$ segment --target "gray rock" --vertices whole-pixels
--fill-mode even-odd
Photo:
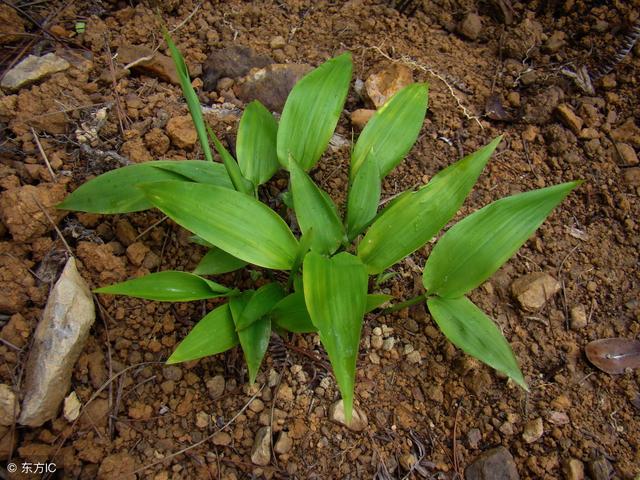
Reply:
[[[11,387],[5,384],[0,384],[0,426],[11,426],[20,412],[20,408],[16,396]]]
[[[607,459],[603,457],[599,457],[594,460],[588,464],[588,473],[592,480],[609,480],[613,472],[613,468]]]
[[[206,386],[211,397],[214,400],[222,396],[224,392],[225,388],[225,379],[223,375],[217,375],[212,378],[206,381]]]
[[[238,78],[244,76],[253,68],[262,68],[274,62],[270,57],[256,54],[251,48],[238,45],[225,48],[213,51],[207,59],[203,67],[203,73],[204,89],[209,91],[215,90],[219,79],[224,77],[233,78]]]
[[[554,295],[561,289],[560,283],[549,274],[542,272],[535,272],[523,276],[514,281],[512,285],[512,292],[514,296],[518,301],[523,309],[529,311],[534,312],[538,310]]]
[[[57,56],[52,52],[40,57],[34,55],[30,55],[16,66],[7,72],[3,78],[0,86],[11,91],[16,91],[29,84],[37,81],[49,75],[68,69],[70,66],[69,62]]]
[[[366,429],[368,425],[368,420],[366,414],[355,407],[353,407],[352,418],[350,423],[346,422],[343,399],[340,399],[331,406],[329,412],[329,417],[331,421],[347,426],[350,429],[354,431],[362,431]]]
[[[263,427],[258,430],[255,438],[251,453],[251,460],[255,465],[265,466],[269,464],[271,459],[271,427]]]
[[[504,447],[501,446],[482,453],[465,469],[465,480],[519,480],[519,475],[513,458],[509,451]]]
[[[527,443],[532,443],[536,441],[541,438],[544,433],[544,427],[542,418],[540,417],[530,421],[525,424],[523,434],[522,433],[523,440]]]
[[[239,91],[239,98],[245,102],[250,102],[257,99],[271,111],[281,111],[290,92],[294,85],[307,73],[313,68],[307,64],[273,64],[263,68],[253,70],[243,79]]]
[[[291,449],[293,445],[292,439],[289,436],[287,432],[283,431],[280,434],[278,439],[274,446],[275,452],[279,454],[284,454],[288,453]]]
[[[481,440],[482,440],[482,435],[479,429],[477,428],[473,428],[468,432],[467,437],[467,442],[469,446],[469,448],[473,449],[477,449]]]
[[[70,387],[72,370],[83,348],[91,327],[95,319],[95,313],[93,301],[89,288],[77,271],[75,259],[70,257],[61,275],[51,291],[42,317],[35,331],[33,344],[26,366],[25,396],[19,423],[26,426],[36,427],[55,417],[64,398]]]

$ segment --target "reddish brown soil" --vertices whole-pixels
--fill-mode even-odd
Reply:
[[[640,151],[640,46],[597,85],[593,97],[582,92],[560,69],[586,64],[592,71],[617,48],[622,32],[639,17],[640,2],[537,1],[513,3],[514,24],[508,27],[486,2],[427,0],[409,17],[377,2],[186,2],[165,9],[164,16],[196,79],[210,49],[244,44],[279,61],[316,64],[344,50],[353,52],[355,77],[361,79],[406,55],[416,80],[431,83],[430,106],[422,134],[406,162],[384,181],[385,199],[424,180],[501,133],[506,138],[458,217],[505,195],[579,178],[585,180],[506,266],[470,297],[498,322],[512,345],[531,388],[529,395],[447,343],[422,305],[390,315],[369,315],[364,329],[356,390],[357,402],[370,421],[365,432],[354,433],[327,420],[328,407],[339,395],[316,335],[274,341],[258,378],[260,400],[236,416],[257,391],[248,388],[242,356],[238,351],[177,366],[162,366],[174,347],[213,303],[167,304],[100,296],[100,318],[74,372],[72,387],[83,405],[93,398],[75,426],[61,416],[37,429],[16,427],[14,446],[6,435],[0,445],[1,459],[54,459],[63,478],[130,478],[134,469],[138,478],[404,478],[406,454],[423,452],[422,467],[437,478],[453,478],[483,450],[502,444],[513,453],[521,478],[565,478],[565,464],[574,458],[589,466],[604,455],[618,478],[631,479],[640,472],[640,427],[638,405],[640,370],[613,377],[590,367],[583,354],[585,344],[594,339],[619,336],[636,339],[640,333],[640,278],[638,266],[640,191],[635,165],[623,163],[613,141]],[[201,158],[201,151],[161,147],[167,118],[187,114],[178,87],[152,77],[111,75],[106,46],[113,52],[126,43],[156,48],[160,41],[158,23],[149,7],[75,1],[48,24],[61,41],[52,41],[24,19],[26,29],[36,35],[29,52],[68,48],[93,59],[90,68],[78,60],[73,68],[13,94],[0,94],[0,189],[33,185],[45,209],[57,201],[59,189],[70,191],[89,177],[119,166],[116,161],[79,150],[74,132],[84,124],[89,129],[98,109],[108,105],[108,118],[92,148],[142,161],[157,158]],[[0,224],[0,338],[0,380],[19,392],[29,341],[64,256],[64,247],[37,205],[27,204],[21,224]],[[94,287],[161,269],[193,269],[204,250],[188,242],[188,233],[168,221],[146,230],[162,217],[155,212],[109,217],[71,213],[58,224],[81,264],[81,274]],[[524,313],[510,295],[510,285],[519,275],[544,270],[562,282],[562,290],[537,313]],[[256,431],[265,424],[287,432],[293,443],[289,453],[275,454],[267,467],[252,465],[250,454]],[[403,299],[421,292],[420,268],[430,249],[429,245],[396,268],[397,274],[381,287]],[[339,202],[343,202],[349,151],[342,150],[325,158],[314,176]],[[480,13],[483,25],[475,42],[458,35],[456,25],[468,12]],[[571,132],[553,111],[558,103],[568,103],[581,118],[587,131]],[[545,424],[542,438],[528,445],[521,436],[526,423],[540,416]],[[371,348],[371,331],[379,325],[396,343],[389,351]],[[503,122],[483,116],[488,98],[495,94],[509,117]],[[589,319],[584,328],[571,328],[570,310],[582,304]],[[201,440],[233,418],[225,433],[183,454],[173,454]],[[57,177],[53,183],[31,134],[34,127]],[[228,274],[218,281],[243,288],[250,285],[249,275]],[[273,202],[286,182],[282,174],[264,192]],[[233,118],[216,124],[216,130],[232,137],[237,126]],[[22,51],[14,44],[2,45],[5,66]],[[41,20],[54,8],[35,5],[25,11]],[[87,18],[86,33],[70,36],[76,19]],[[565,43],[556,48],[546,40],[556,32],[565,32]],[[270,39],[279,35],[287,39],[284,49],[270,50]],[[420,351],[421,362],[413,365],[404,358],[411,348]],[[345,107],[350,112],[364,105],[352,92]],[[337,131],[350,139],[352,126],[344,117]],[[203,104],[218,100],[219,94],[201,92]],[[224,392],[211,380],[220,374],[225,380]],[[569,423],[557,424],[558,412],[567,414]],[[479,440],[470,442],[470,430],[479,429]],[[13,212],[15,201],[1,206]]]

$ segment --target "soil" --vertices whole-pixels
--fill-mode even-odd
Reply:
[[[185,57],[203,104],[243,105],[225,79],[223,92],[202,90],[208,53],[217,49],[241,44],[280,63],[317,64],[345,50],[353,52],[355,78],[364,80],[398,60],[412,68],[415,81],[430,82],[429,111],[420,138],[405,162],[383,182],[385,199],[423,182],[450,163],[502,133],[505,139],[457,218],[502,196],[575,179],[585,180],[504,267],[470,297],[495,319],[510,342],[530,386],[529,394],[448,344],[422,305],[388,315],[370,314],[365,321],[356,384],[357,406],[368,418],[368,427],[358,433],[328,421],[329,406],[340,397],[316,335],[273,338],[255,389],[249,388],[241,354],[237,351],[173,367],[162,365],[175,346],[216,301],[172,304],[99,296],[99,318],[73,374],[72,387],[84,408],[77,424],[60,416],[39,428],[1,427],[0,459],[54,461],[59,469],[54,478],[227,478],[458,478],[480,452],[502,445],[511,452],[521,478],[583,478],[572,474],[583,466],[589,478],[611,478],[634,479],[640,472],[640,370],[610,376],[588,364],[583,348],[591,340],[610,337],[638,338],[640,334],[639,193],[637,154],[640,149],[640,44],[611,72],[594,83],[595,93],[586,93],[563,69],[575,72],[584,65],[594,76],[619,47],[624,33],[639,19],[640,2],[436,0],[413,1],[413,14],[376,1],[324,2],[196,2],[163,2],[161,15]],[[148,73],[124,74],[113,54],[123,45],[143,46],[167,53],[153,9],[143,2],[31,2],[21,10],[15,31],[0,29],[0,56],[4,70],[28,53],[66,52],[73,67],[14,93],[0,94],[0,291],[0,380],[21,395],[22,369],[49,289],[64,263],[66,249],[49,222],[56,221],[91,288],[165,269],[193,269],[205,250],[189,242],[189,234],[154,211],[125,215],[56,214],[53,204],[87,179],[121,165],[122,160],[202,158],[197,146],[174,139],[167,131],[167,120],[188,114],[178,86]],[[512,282],[531,272],[546,272],[561,282],[562,290],[535,313],[523,311],[511,295]],[[420,272],[431,244],[403,262],[380,288],[403,300],[421,292]],[[344,147],[326,155],[313,176],[342,205],[349,154]],[[258,429],[271,425],[277,449],[266,467],[252,463],[251,451]],[[237,114],[213,121],[217,133],[232,141],[237,125]],[[281,173],[262,192],[274,206],[287,178]],[[226,274],[216,281],[242,288],[251,285],[250,275]],[[372,108],[351,90],[345,110]],[[351,139],[349,115],[344,115],[336,131]],[[542,418],[543,436],[532,441],[528,426],[539,426]],[[44,163],[34,133],[55,174],[55,180]],[[227,424],[214,438],[179,454]],[[86,22],[83,34],[74,32],[78,21]],[[78,134],[90,139],[80,148]],[[38,29],[30,19],[47,24]]]

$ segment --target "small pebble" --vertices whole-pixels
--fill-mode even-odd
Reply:
[[[525,424],[524,431],[522,435],[523,439],[526,443],[532,443],[536,441],[541,438],[544,432],[544,428],[542,419],[543,418],[539,417],[530,421]]]

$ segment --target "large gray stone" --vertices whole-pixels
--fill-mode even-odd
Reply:
[[[42,317],[36,329],[32,348],[30,352],[26,368],[25,394],[19,424],[36,427],[56,416],[63,400],[70,387],[72,370],[83,348],[91,327],[95,320],[95,311],[91,293],[87,285],[77,271],[75,259],[70,257],[61,275],[51,291]]]
[[[66,60],[57,56],[53,52],[40,57],[34,55],[30,55],[16,66],[7,72],[3,78],[0,85],[1,87],[15,92],[24,86],[37,81],[51,74],[66,70],[71,66]]]

